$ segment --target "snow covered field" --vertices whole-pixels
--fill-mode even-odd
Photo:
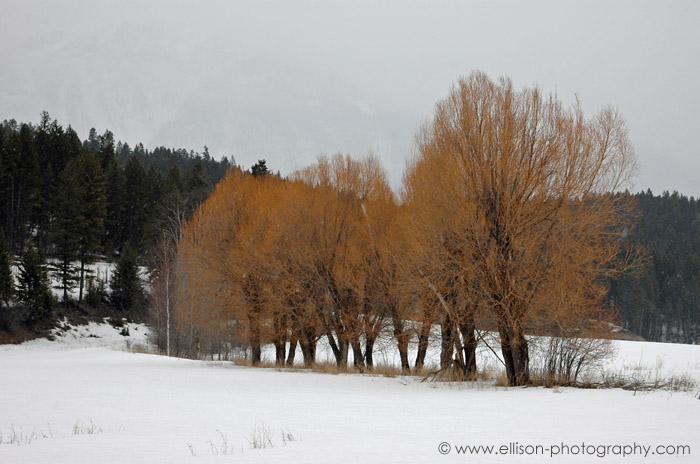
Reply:
[[[107,324],[68,329],[56,341],[36,340],[17,346],[0,346],[0,463],[165,463],[230,462],[234,463],[479,462],[594,462],[695,463],[700,455],[700,401],[696,392],[598,390],[495,387],[487,383],[465,384],[420,383],[421,378],[323,374],[297,370],[284,373],[275,369],[239,367],[228,363],[194,361],[128,352],[126,348],[145,343],[147,327],[131,324],[129,338]],[[700,379],[700,346],[618,341],[619,354],[610,364],[613,369],[683,374]],[[459,445],[505,446],[510,455],[459,454]],[[656,446],[690,446],[683,456],[661,456]],[[623,457],[615,452],[636,451],[637,455]],[[540,455],[525,455],[540,445]],[[650,445],[647,458],[639,454]]]

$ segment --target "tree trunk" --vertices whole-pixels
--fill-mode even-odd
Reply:
[[[410,373],[410,366],[408,356],[408,351],[409,335],[405,329],[404,322],[398,315],[398,311],[392,310],[392,322],[394,335],[397,342],[397,347],[399,352],[402,372],[405,373]]]
[[[459,330],[462,338],[463,368],[465,376],[468,378],[477,373],[476,355],[477,341],[475,334],[475,326],[473,316],[470,316],[460,325]]]
[[[443,369],[451,365],[453,356],[454,340],[454,325],[449,316],[445,314],[441,326],[441,348],[440,365]]]
[[[418,347],[415,365],[416,369],[420,369],[424,366],[425,358],[426,358],[430,332],[432,324],[430,321],[424,321],[422,325],[421,330],[418,337]]]
[[[252,352],[252,365],[258,365],[261,361],[261,357],[260,322],[256,316],[255,311],[251,311],[249,316],[250,332],[250,341]]]
[[[278,313],[274,323],[274,341],[276,357],[276,361],[275,362],[276,366],[281,366],[285,365],[287,336],[287,320],[285,315]]]
[[[409,338],[408,334],[404,330],[401,333],[397,335],[397,344],[400,357],[401,367],[403,373],[410,373],[410,367],[408,355],[408,346]]]
[[[166,295],[166,355],[169,356],[171,355],[171,336],[170,338],[171,331],[170,327],[171,323],[170,310],[170,291],[169,280],[170,276],[169,273],[170,271],[169,266],[166,269],[166,287],[165,291]]]
[[[349,347],[349,341],[343,338],[340,342],[340,355],[338,359],[337,358],[337,363],[338,367],[347,367],[348,363]]]
[[[376,335],[367,335],[365,343],[365,363],[368,369],[374,369],[373,354],[373,349],[376,339]]]
[[[286,352],[286,337],[280,336],[275,342],[276,363],[275,361],[276,366],[282,366],[285,364]]]
[[[258,342],[258,344],[253,344],[252,347],[252,356],[251,360],[253,365],[259,365],[261,361],[261,346]]]
[[[501,339],[502,352],[506,369],[506,374],[510,386],[519,386],[526,385],[529,381],[529,359],[528,344],[521,327],[517,321],[513,321],[509,324],[505,322],[499,323],[499,332]]]
[[[296,332],[292,330],[291,334],[289,347],[289,351],[287,355],[286,365],[290,367],[294,366],[298,336]]]
[[[342,357],[341,348],[342,342],[341,344],[340,339],[337,343],[335,337],[329,329],[326,334],[327,339],[332,351],[336,361],[336,365],[340,366]]]
[[[529,353],[528,344],[523,332],[518,323],[517,331],[514,334],[512,346],[515,377],[514,385],[526,385],[529,381]]]
[[[83,259],[81,259],[80,277],[79,288],[79,298],[78,302],[82,304],[82,302],[84,283],[85,263]]]
[[[354,337],[351,343],[353,354],[353,363],[354,367],[359,368],[357,369],[363,370],[364,366],[364,356],[360,342],[358,337]]]
[[[313,335],[308,333],[307,329],[302,329],[300,334],[299,343],[301,347],[304,360],[304,367],[311,367],[315,362],[315,342],[313,338]]]
[[[314,362],[313,356],[310,344],[304,340],[300,340],[300,344],[303,356],[303,360],[304,366],[308,368],[312,366]]]

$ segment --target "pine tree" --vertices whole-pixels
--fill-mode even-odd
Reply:
[[[144,298],[143,290],[139,274],[139,270],[136,253],[127,245],[120,254],[111,282],[111,303],[119,310],[125,312],[139,308]]]
[[[81,225],[85,220],[81,213],[79,205],[80,193],[75,161],[71,161],[59,177],[58,191],[54,204],[54,219],[51,225],[51,240],[54,245],[52,254],[56,261],[52,267],[60,282],[57,288],[63,290],[63,301],[65,306],[68,300],[68,294],[76,285],[78,280],[77,270],[73,264],[78,257],[79,243],[79,233]]]
[[[165,196],[163,191],[164,187],[164,181],[163,177],[155,168],[151,163],[146,175],[146,196],[142,199],[146,209],[146,223],[144,226],[143,241],[148,244],[156,242],[160,232],[160,219],[163,200]]]
[[[3,303],[7,305],[13,294],[14,285],[11,270],[9,253],[5,239],[5,234],[1,227],[0,230],[0,307]]]
[[[95,128],[94,127],[90,129],[88,138],[85,144],[86,147],[92,151],[98,151],[100,147],[100,141]]]
[[[102,166],[105,170],[109,165],[115,161],[114,136],[111,131],[107,130],[103,135],[98,137],[99,141],[99,150]]]
[[[124,190],[122,199],[122,203],[124,210],[124,220],[122,224],[125,233],[124,242],[129,244],[133,250],[139,250],[142,244],[144,225],[147,219],[147,206],[144,200],[147,195],[147,189],[146,174],[141,164],[135,156],[132,156],[124,169]]]
[[[15,251],[19,249],[29,235],[31,215],[37,196],[39,180],[39,168],[33,133],[31,127],[26,124],[22,124],[19,131],[12,131],[3,146],[3,162],[4,172],[2,200],[10,250]]]
[[[102,245],[103,249],[108,255],[112,255],[114,251],[120,249],[124,242],[124,230],[123,226],[124,218],[124,206],[123,202],[124,184],[123,171],[117,166],[116,162],[113,161],[108,164],[104,170],[106,181],[105,189],[106,193],[106,215],[104,223],[104,232],[102,240]]]
[[[168,172],[165,182],[164,187],[165,194],[181,193],[183,190],[183,182],[181,172],[177,164],[173,164]]]
[[[259,177],[263,177],[269,174],[269,171],[267,166],[266,165],[266,161],[267,160],[263,159],[262,160],[258,160],[258,162],[251,167],[251,172],[254,176]]]
[[[82,302],[83,296],[85,273],[85,266],[93,262],[96,253],[101,250],[101,237],[104,231],[104,225],[106,213],[106,205],[105,182],[100,163],[96,155],[90,152],[83,152],[75,161],[75,170],[80,183],[77,199],[79,211],[79,221],[77,229],[77,258],[80,263],[79,290],[79,302]]]
[[[5,196],[7,189],[7,172],[8,170],[5,152],[5,133],[3,125],[0,125],[0,195],[2,195],[2,199],[0,199],[0,224],[8,224],[8,219],[6,216],[6,204]]]
[[[24,252],[19,263],[19,270],[17,290],[16,292],[18,299],[29,307],[30,311],[29,323],[34,324],[46,320],[51,314],[53,307],[53,300],[49,290],[48,275],[44,256],[35,247],[31,241],[24,247]]]
[[[197,160],[188,174],[187,181],[187,191],[193,191],[204,188],[208,186],[208,182],[206,176],[206,171],[203,163],[201,159]]]

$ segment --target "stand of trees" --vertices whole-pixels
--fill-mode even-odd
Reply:
[[[402,290],[404,270],[402,248],[409,246],[409,240],[398,240],[401,213],[377,159],[372,157],[360,161],[338,155],[323,159],[286,181],[253,168],[254,175],[233,168],[183,229],[177,257],[177,290],[174,294],[174,353],[193,356],[226,352],[232,344],[240,342],[250,345],[253,363],[260,362],[262,343],[275,343],[277,364],[293,363],[297,345],[301,348],[306,365],[315,362],[315,348],[320,337],[326,336],[339,366],[347,363],[351,350],[355,365],[361,368],[373,366],[373,344],[380,332],[393,322],[394,330],[403,340],[400,347],[403,367],[409,369],[404,322],[415,309],[414,296]]]
[[[509,384],[520,385],[529,383],[529,348],[525,332],[600,335],[614,315],[603,303],[610,279],[638,265],[637,255],[625,247],[624,234],[631,227],[631,196],[616,193],[636,167],[622,118],[608,108],[587,119],[578,105],[566,110],[553,96],[543,96],[537,88],[515,91],[509,80],[493,81],[480,72],[456,83],[448,97],[437,104],[433,120],[419,132],[417,155],[407,170],[401,203],[396,200],[376,157],[355,160],[343,155],[324,158],[285,181],[254,168],[252,174],[233,169],[182,230],[177,257],[177,290],[174,294],[174,352],[192,356],[227,352],[235,342],[249,347],[253,363],[260,363],[262,343],[275,344],[277,365],[293,363],[297,343],[307,365],[315,362],[316,341],[325,336],[339,367],[348,363],[350,352],[357,369],[373,368],[373,345],[382,331],[393,334],[404,370],[409,370],[408,345],[410,338],[418,337],[417,367],[423,363],[431,326],[442,326],[442,368],[455,368],[467,377],[476,373],[477,329],[497,331]]]
[[[700,200],[686,197],[675,192],[656,196],[648,191],[635,195],[638,212],[638,222],[628,235],[629,242],[646,250],[649,258],[649,266],[640,274],[619,277],[613,281],[608,297],[608,302],[619,308],[619,316],[625,328],[649,340],[664,342],[700,343]]]
[[[496,82],[477,72],[458,81],[417,136],[417,153],[407,168],[400,197],[392,192],[380,163],[373,155],[360,160],[341,155],[325,158],[285,179],[271,173],[263,159],[248,171],[203,154],[115,142],[111,131],[99,136],[93,128],[85,141],[43,112],[39,125],[3,121],[0,133],[0,331],[9,329],[13,311],[27,327],[51,320],[58,303],[50,292],[50,275],[65,307],[77,304],[124,313],[142,304],[146,297],[139,284],[138,265],[147,265],[151,271],[150,315],[163,351],[177,356],[226,358],[234,349],[246,349],[255,364],[262,359],[262,344],[273,343],[277,365],[294,363],[298,345],[306,365],[315,363],[317,342],[325,337],[339,367],[351,360],[358,369],[373,369],[377,339],[393,337],[404,372],[424,365],[432,328],[440,328],[441,366],[467,378],[477,373],[476,347],[485,332],[498,333],[509,383],[517,385],[529,382],[530,348],[525,333],[561,334],[565,342],[550,344],[546,367],[567,378],[579,369],[560,363],[562,351],[597,353],[589,338],[609,336],[608,322],[614,322],[653,341],[698,342],[700,335],[700,202],[677,194],[616,193],[635,168],[623,120],[610,108],[586,119],[578,105],[568,108],[535,88],[515,90],[507,78]],[[117,260],[117,272],[109,286],[88,276],[89,265],[97,260]],[[409,359],[409,346],[415,346],[415,357]]]
[[[82,305],[95,277],[88,275],[89,265],[96,260],[111,261],[131,249],[135,261],[145,265],[147,252],[153,248],[167,219],[167,211],[175,206],[190,213],[202,202],[231,165],[228,159],[213,160],[205,147],[203,154],[160,147],[148,152],[140,143],[133,149],[126,143],[116,142],[110,130],[99,136],[93,128],[87,140],[82,141],[71,127],[65,128],[44,111],[38,124],[17,123],[13,120],[0,122],[0,242],[3,248],[0,258],[0,304],[6,313],[14,306],[31,306],[30,316],[14,321],[27,324],[51,318],[54,303],[50,290],[43,293],[40,286],[52,276],[64,305],[73,304],[70,295],[77,291],[77,303]],[[110,305],[124,309],[133,302],[123,294],[131,289],[118,288],[115,301],[107,300]],[[17,263],[19,279],[5,277],[5,261]]]

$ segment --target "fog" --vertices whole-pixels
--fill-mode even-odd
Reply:
[[[589,114],[608,104],[618,107],[626,120],[642,167],[632,190],[674,191],[700,197],[700,159],[697,138],[700,102],[700,7],[698,2],[625,2],[411,1],[236,1],[2,1],[0,24],[0,119],[37,122],[43,109],[85,138],[90,128],[113,130],[117,139],[152,148],[161,145],[202,151],[205,144],[213,155],[232,157],[245,168],[264,157],[271,168],[286,174],[313,161],[320,153],[331,154],[340,151],[360,156],[371,150],[382,159],[397,187],[406,161],[412,154],[413,133],[458,76],[479,68],[494,77],[509,75],[517,87],[536,84],[570,104],[578,97]]]

